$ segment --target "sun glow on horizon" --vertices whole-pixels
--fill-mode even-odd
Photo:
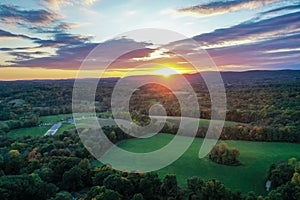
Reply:
[[[162,68],[161,68],[157,70],[151,72],[150,74],[153,75],[157,75],[161,76],[166,77],[166,78],[171,76],[172,75],[181,74],[181,72],[180,71],[175,69],[175,68],[164,67]]]

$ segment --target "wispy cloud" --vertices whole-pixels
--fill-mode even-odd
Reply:
[[[20,38],[29,39],[33,39],[28,36],[21,34],[14,34],[10,32],[6,31],[0,29],[0,38]]]
[[[280,0],[233,0],[231,1],[217,1],[206,4],[203,4],[186,8],[179,9],[178,11],[180,12],[187,13],[192,13],[202,15],[214,15],[226,13],[240,10],[245,9],[255,9],[261,7],[262,7],[271,3],[277,2]]]
[[[115,57],[119,56],[119,52],[124,52],[131,49],[137,49],[137,51],[131,52],[122,56],[119,60],[130,60],[137,57],[144,57],[148,55],[153,51],[145,47],[152,45],[149,43],[141,42],[137,42],[131,39],[123,38],[119,38],[99,43],[88,42],[88,38],[80,38],[74,35],[65,34],[57,36],[55,40],[47,41],[40,41],[45,45],[64,44],[59,46],[57,51],[55,55],[47,56],[39,58],[32,58],[25,60],[19,60],[11,61],[15,66],[24,67],[37,67],[44,66],[44,68],[65,69],[78,69],[86,57],[93,49],[97,47],[96,51],[97,55],[94,57],[92,57],[88,67],[90,69],[99,69],[99,67],[103,67],[103,64],[113,61]],[[128,66],[121,66],[126,68]]]
[[[300,58],[300,23],[299,25],[300,12],[294,12],[292,13],[284,14],[277,16],[269,17],[266,19],[256,20],[258,19],[248,21],[228,28],[215,30],[214,32],[199,35],[193,38],[206,48],[218,66],[243,66],[247,65],[255,68],[259,67],[264,68],[298,68],[300,65],[299,56]],[[273,12],[267,12],[264,14],[270,14]],[[283,7],[286,10],[290,8]],[[281,48],[281,52],[277,50]],[[292,9],[295,7],[289,7]]]
[[[7,62],[7,65],[24,66],[21,64],[31,60],[40,59],[43,55],[46,60],[53,61],[53,56],[59,56],[62,52],[63,49],[67,50],[69,49],[88,46],[87,44],[90,44],[91,37],[82,35],[72,34],[68,30],[79,25],[75,23],[65,23],[60,16],[54,12],[42,9],[38,10],[31,10],[33,9],[25,10],[13,5],[0,5],[0,22],[5,25],[14,25],[14,27],[20,27],[22,30],[26,29],[30,32],[38,33],[36,38],[25,34],[17,34],[4,30],[0,29],[0,38],[6,38],[13,39],[17,42],[20,39],[28,40],[21,46],[17,44],[6,47],[1,45],[0,51],[4,52],[8,55],[10,60],[7,60],[1,63],[3,67]],[[21,29],[16,28],[15,31],[16,31]]]
[[[61,17],[57,14],[44,10],[24,10],[19,8],[19,7],[11,5],[0,5],[0,20],[1,22],[10,23],[14,23],[21,24],[19,23],[34,24],[48,24],[53,22],[60,18]]]
[[[264,13],[260,13],[263,15],[276,13],[284,11],[298,10],[300,9],[300,5],[299,4],[297,5],[290,5],[282,7],[277,8],[263,12]]]
[[[4,66],[27,67],[40,67],[56,69],[77,69],[88,54],[97,46],[98,57],[92,57],[90,64],[91,69],[97,69],[113,59],[119,52],[123,52],[127,49],[136,49],[136,51],[131,52],[121,57],[122,62],[115,62],[114,66],[119,69],[123,69],[137,65],[143,62],[164,62],[164,59],[170,59],[170,62],[175,63],[183,62],[183,60],[178,59],[169,51],[168,46],[158,47],[153,50],[154,46],[149,43],[143,42],[139,42],[126,38],[119,38],[100,43],[94,42],[92,37],[78,34],[72,34],[70,29],[79,25],[75,23],[68,23],[56,16],[55,11],[45,10],[24,10],[14,6],[9,5],[1,6],[4,12],[0,13],[2,23],[14,23],[18,26],[28,29],[32,33],[38,33],[36,37],[30,36],[25,33],[17,34],[13,31],[0,30],[0,38],[22,39],[31,41],[31,45],[25,46],[18,46],[18,45],[0,48],[7,55],[9,55],[9,65],[1,65]],[[244,69],[271,68],[295,68],[300,66],[300,26],[299,22],[300,16],[299,5],[284,5],[284,6],[271,9],[258,14],[255,18],[227,28],[217,29],[209,33],[201,34],[193,37],[202,47],[208,51],[218,66],[220,66],[224,69],[235,69],[239,66]],[[185,46],[183,41],[178,41],[168,45],[181,45],[183,54],[187,48],[189,52],[193,51],[193,47]],[[234,1],[239,6],[243,5],[245,9],[253,8],[244,2],[251,2],[249,1]],[[30,21],[31,17],[28,13],[35,15],[40,12],[41,16],[34,21]],[[255,6],[262,5],[256,1],[251,1]],[[264,5],[274,1],[263,1]],[[234,7],[232,2],[225,5]],[[222,9],[215,6],[217,11]],[[171,14],[167,12],[162,14]]]
[[[300,29],[299,19],[300,17],[300,12],[294,12],[296,13],[291,13],[273,17],[257,21],[257,19],[248,21],[228,28],[222,29],[218,29],[213,32],[199,35],[193,38],[198,41],[207,48],[214,47],[215,45],[222,46],[226,46],[227,43],[230,46],[235,44],[235,42],[250,41],[247,43],[253,43],[258,42],[262,40],[269,40],[273,38],[278,38],[282,36],[299,33]]]
[[[61,6],[65,6],[80,5],[90,5],[94,4],[94,3],[99,0],[40,0],[40,3],[47,8],[53,10],[59,10]]]
[[[214,61],[220,69],[227,70],[236,70],[238,66],[242,69],[278,69],[289,68],[298,69],[300,65],[300,26],[299,22],[300,16],[300,11],[294,11],[299,6],[285,6],[267,11],[263,13],[258,13],[259,17],[256,17],[251,20],[241,23],[231,27],[216,30],[212,32],[198,35],[192,38],[204,49],[207,50]],[[164,48],[171,51],[173,48],[182,47],[182,52],[188,51],[190,60],[197,59],[196,54],[197,48],[188,46],[189,42],[184,40],[171,43]],[[163,51],[166,55],[169,52]],[[277,15],[273,15],[275,11]],[[193,48],[195,48],[193,53]]]

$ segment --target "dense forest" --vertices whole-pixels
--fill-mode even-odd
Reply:
[[[225,85],[227,100],[227,107],[226,120],[241,123],[234,126],[226,126],[222,135],[222,139],[229,139],[263,141],[278,141],[299,142],[300,138],[299,134],[300,120],[300,71],[293,71],[286,70],[282,71],[253,71],[237,73],[235,72],[223,72],[222,77]],[[7,132],[12,129],[23,127],[35,126],[39,124],[39,116],[43,116],[70,113],[72,113],[72,102],[73,80],[64,80],[62,81],[30,81],[0,82],[0,132]],[[130,102],[130,109],[132,117],[142,124],[147,124],[149,107],[156,103],[161,103],[166,109],[168,116],[181,116],[180,107],[175,95],[170,91],[162,86],[154,84],[150,85],[146,85],[132,95]],[[185,76],[191,83],[198,97],[201,112],[200,115],[202,119],[210,119],[211,115],[211,100],[205,83],[201,77],[197,74]],[[110,100],[112,91],[118,79],[102,79],[99,84],[95,99],[96,112],[101,112],[110,111]],[[200,127],[197,135],[202,138],[206,132],[206,127]],[[86,80],[87,83],[96,79]],[[177,79],[174,75],[171,79]]]

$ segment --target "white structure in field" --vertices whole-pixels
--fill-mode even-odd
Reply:
[[[271,185],[271,181],[269,180],[268,179],[265,186],[266,188],[267,193],[270,189]]]
[[[62,123],[60,122],[55,124],[44,134],[44,136],[53,135],[55,134],[62,125]]]

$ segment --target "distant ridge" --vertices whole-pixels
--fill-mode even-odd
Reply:
[[[221,71],[219,72],[221,75],[223,79],[239,78],[246,79],[260,79],[265,80],[284,79],[300,79],[300,70],[292,69],[283,69],[281,70],[258,70],[236,71]],[[38,83],[45,82],[74,82],[75,78],[73,79],[50,79],[22,80],[0,80],[0,82],[40,82]],[[117,78],[109,77],[107,78],[101,78],[101,81],[116,81],[120,79],[121,78]],[[81,79],[77,79],[77,81],[97,81],[100,79],[96,78],[85,78]],[[195,73],[191,74],[182,74],[188,78],[192,78],[194,76],[199,76],[199,73]],[[215,73],[218,71],[203,71],[205,72],[200,72],[200,74],[206,74]],[[131,76],[129,77],[133,79],[136,78],[143,78],[143,76]],[[145,75],[148,76],[158,76],[156,75]],[[179,75],[171,75],[171,77],[177,76]]]

